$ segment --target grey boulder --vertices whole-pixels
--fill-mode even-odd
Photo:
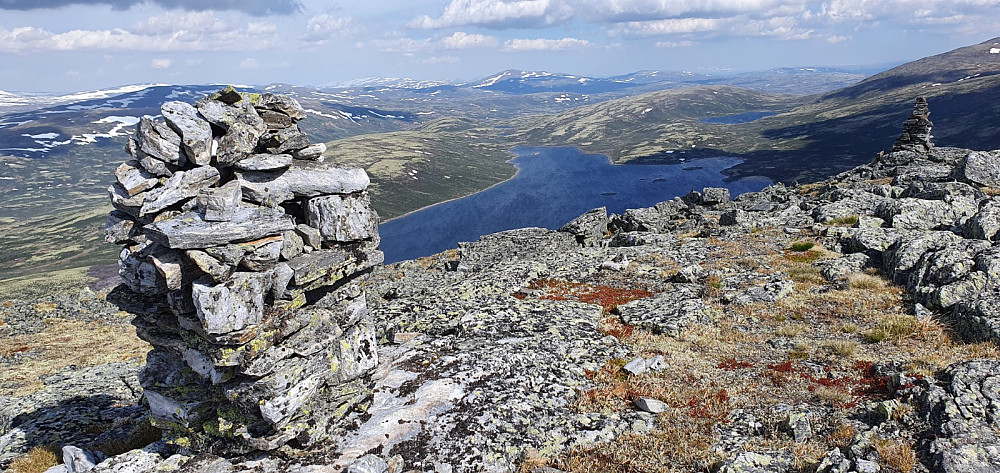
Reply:
[[[138,161],[127,161],[119,166],[115,171],[115,175],[118,182],[125,190],[127,195],[130,197],[142,192],[153,188],[159,183],[158,179],[142,168]]]
[[[955,171],[959,179],[979,186],[1000,187],[1000,150],[995,151],[972,151],[964,158]]]
[[[319,229],[324,241],[348,242],[352,241],[370,239],[377,235],[377,228],[378,218],[371,206],[368,194],[364,192],[359,195],[335,195],[311,198],[306,203],[305,214],[308,225]]]
[[[180,135],[183,147],[189,160],[199,166],[207,165],[211,162],[212,134],[211,125],[201,117],[195,107],[187,103],[178,101],[164,103],[161,107],[161,113],[169,126]]]
[[[241,187],[237,181],[233,180],[218,188],[213,188],[203,189],[198,195],[198,206],[204,213],[204,219],[207,221],[218,221],[220,222],[231,221],[237,210],[242,199],[242,191]]]
[[[204,281],[196,282],[192,285],[192,294],[198,318],[207,333],[214,334],[233,332],[261,322],[263,318],[264,305],[263,296],[270,288],[269,273],[235,272],[227,283],[212,285]]]
[[[186,171],[178,171],[161,186],[149,192],[144,203],[139,211],[139,217],[158,213],[173,205],[197,196],[201,190],[217,183],[220,179],[220,172],[213,166],[202,166]]]

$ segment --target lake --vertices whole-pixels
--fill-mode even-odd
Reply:
[[[591,209],[606,205],[609,213],[623,213],[626,209],[645,207],[706,187],[727,187],[733,195],[760,190],[773,182],[764,177],[752,177],[727,182],[722,170],[741,163],[741,159],[724,157],[697,159],[685,163],[665,165],[614,165],[603,155],[584,154],[574,148],[517,147],[511,151],[517,156],[510,161],[518,170],[515,177],[475,194],[431,206],[380,224],[381,246],[387,263],[431,255],[457,246],[458,241],[475,241],[483,235],[521,227],[540,227],[555,229]]]

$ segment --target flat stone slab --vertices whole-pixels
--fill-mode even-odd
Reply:
[[[293,159],[292,155],[288,154],[255,154],[238,162],[234,166],[237,170],[244,171],[274,171],[287,168],[292,165]]]
[[[328,162],[293,160],[291,167],[285,171],[267,172],[249,171],[236,173],[242,186],[245,199],[266,205],[277,204],[298,197],[313,197],[334,194],[348,194],[363,191],[369,186],[370,180],[366,172],[360,168],[345,168]]]
[[[344,266],[347,262],[349,255],[343,251],[330,249],[331,250],[319,250],[293,258],[288,262],[288,266],[293,270],[293,284],[300,285],[306,284],[325,275],[332,269]]]
[[[229,222],[207,222],[200,212],[190,211],[145,227],[145,234],[151,240],[173,249],[197,249],[237,242],[252,240],[279,234],[295,227],[292,217],[279,210],[256,207],[240,207]]]

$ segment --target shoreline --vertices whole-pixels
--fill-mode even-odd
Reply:
[[[508,178],[493,184],[486,188],[467,194],[451,198],[426,206],[415,209],[405,213],[379,222],[379,226],[433,207],[464,198],[478,193],[483,192],[515,179],[521,172],[521,168],[514,164],[515,172],[512,176]],[[515,152],[518,148],[525,149],[533,149],[537,148],[554,149],[566,148],[575,150],[582,156],[602,156],[611,166],[623,166],[630,165],[641,166],[647,164],[641,163],[616,163],[611,160],[609,156],[598,153],[584,153],[579,147],[569,146],[558,146],[554,147],[522,145],[518,145],[507,151],[514,156],[504,163],[509,163],[526,155]],[[719,172],[738,166],[747,160],[737,156],[716,156],[714,157],[704,156],[669,164],[667,165],[678,165],[687,164],[706,159],[737,159],[741,161],[723,169]],[[776,182],[769,177],[761,175],[762,176],[747,176],[739,179],[746,179],[754,177],[766,178],[772,185]]]
[[[378,223],[379,226],[413,214],[429,208],[467,197],[485,191],[514,179],[521,173],[521,169],[515,165],[515,173],[510,177],[499,182],[493,184],[486,188],[467,194],[455,197],[413,210],[386,220],[383,220]],[[508,150],[508,153],[513,154],[513,157],[505,161],[505,163],[510,163],[521,156],[512,151],[518,147]]]

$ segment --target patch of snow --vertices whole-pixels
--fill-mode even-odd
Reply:
[[[45,133],[36,135],[24,134],[20,135],[28,137],[35,139],[42,139],[51,140],[61,135],[58,133]]]
[[[474,88],[478,88],[491,86],[495,84],[504,78],[508,76],[508,72],[504,72],[496,76],[484,80],[479,84],[472,87]]]
[[[128,134],[122,131],[126,127],[135,125],[141,120],[137,117],[129,116],[108,116],[92,123],[99,124],[105,124],[114,123],[115,125],[108,131],[104,133],[85,133],[81,135],[75,135],[70,139],[80,145],[90,144],[96,142],[98,138],[111,138]]]
[[[651,107],[649,108],[647,108],[642,111],[641,114],[645,114],[653,110],[653,108]]]
[[[991,48],[989,51],[990,54],[1000,54],[1000,48]]]
[[[207,84],[211,86],[226,87],[231,86],[238,89],[245,89],[252,88],[255,86],[243,84],[216,83]],[[161,85],[159,84],[153,84],[156,85]]]
[[[336,115],[329,114],[319,111],[311,109],[304,109],[305,112],[314,114],[315,115],[333,119],[342,119],[343,117]]]
[[[101,108],[105,105],[102,104],[97,104],[93,105],[86,106],[80,105],[71,105],[67,107],[67,109],[76,111],[77,110],[92,110]],[[61,113],[63,112],[58,112],[52,111],[54,112],[46,112],[49,113]]]
[[[369,113],[376,116],[383,118],[387,118],[398,119],[403,118],[402,116],[388,115],[386,115],[380,114],[371,110],[368,110]]]
[[[138,117],[130,116],[115,116],[111,115],[113,116],[108,116],[92,123],[119,123],[128,126],[134,125],[138,124],[140,120]]]
[[[46,148],[0,148],[0,151],[12,151],[33,152],[46,152],[50,149]]]
[[[35,120],[26,120],[22,122],[8,122],[0,121],[0,128],[15,127],[13,126],[23,125],[26,123],[30,123],[34,121]]]
[[[62,102],[72,102],[107,98],[112,96],[135,92],[143,91],[149,88],[157,86],[166,86],[169,84],[135,84],[112,89],[75,93],[56,97],[56,99]]]
[[[164,98],[169,99],[173,99],[180,98],[186,96],[190,96],[194,95],[192,91],[180,89],[172,89],[171,93]]]

